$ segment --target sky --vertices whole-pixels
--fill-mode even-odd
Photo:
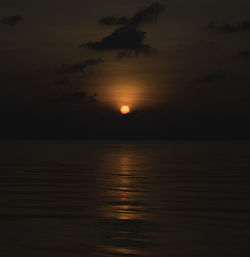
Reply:
[[[142,0],[107,0],[103,1],[63,0],[0,0],[0,84],[1,88],[0,101],[1,137],[17,138],[22,137],[72,137],[95,138],[103,137],[154,138],[249,138],[250,119],[250,73],[250,2],[246,0],[231,1],[199,0],[164,0],[159,2]],[[131,113],[125,116],[121,115],[119,109],[124,104],[131,108]]]

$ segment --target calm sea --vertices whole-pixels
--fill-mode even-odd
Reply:
[[[225,142],[213,141],[205,142],[179,141],[149,142],[49,141],[6,141],[0,143],[0,257],[64,257],[139,256],[162,257],[250,257],[250,142]]]

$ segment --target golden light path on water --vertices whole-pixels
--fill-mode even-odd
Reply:
[[[109,239],[109,243],[99,247],[108,254],[131,256],[137,256],[146,255],[142,247],[138,247],[139,244],[141,246],[147,243],[147,239],[140,236],[146,221],[149,217],[147,217],[148,214],[145,202],[147,198],[147,191],[144,183],[141,183],[144,177],[143,173],[138,166],[138,162],[132,154],[125,151],[122,151],[114,157],[113,161],[118,168],[116,171],[112,171],[106,181],[104,196],[105,196],[107,200],[101,212],[109,227],[113,232]]]

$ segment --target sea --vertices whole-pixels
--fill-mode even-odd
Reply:
[[[15,141],[0,141],[0,257],[90,257],[138,256],[159,257],[250,257],[250,141],[102,141],[80,140],[31,140]]]

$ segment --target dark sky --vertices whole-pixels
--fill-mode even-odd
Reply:
[[[246,0],[231,1],[199,0],[166,0],[158,2],[139,0],[107,0],[103,1],[63,0],[0,0],[0,79],[1,90],[0,99],[1,137],[92,137],[137,137],[196,138],[249,138],[250,122],[249,118],[250,110],[250,2]],[[122,104],[130,105],[132,113],[124,117],[120,115],[119,109]]]

